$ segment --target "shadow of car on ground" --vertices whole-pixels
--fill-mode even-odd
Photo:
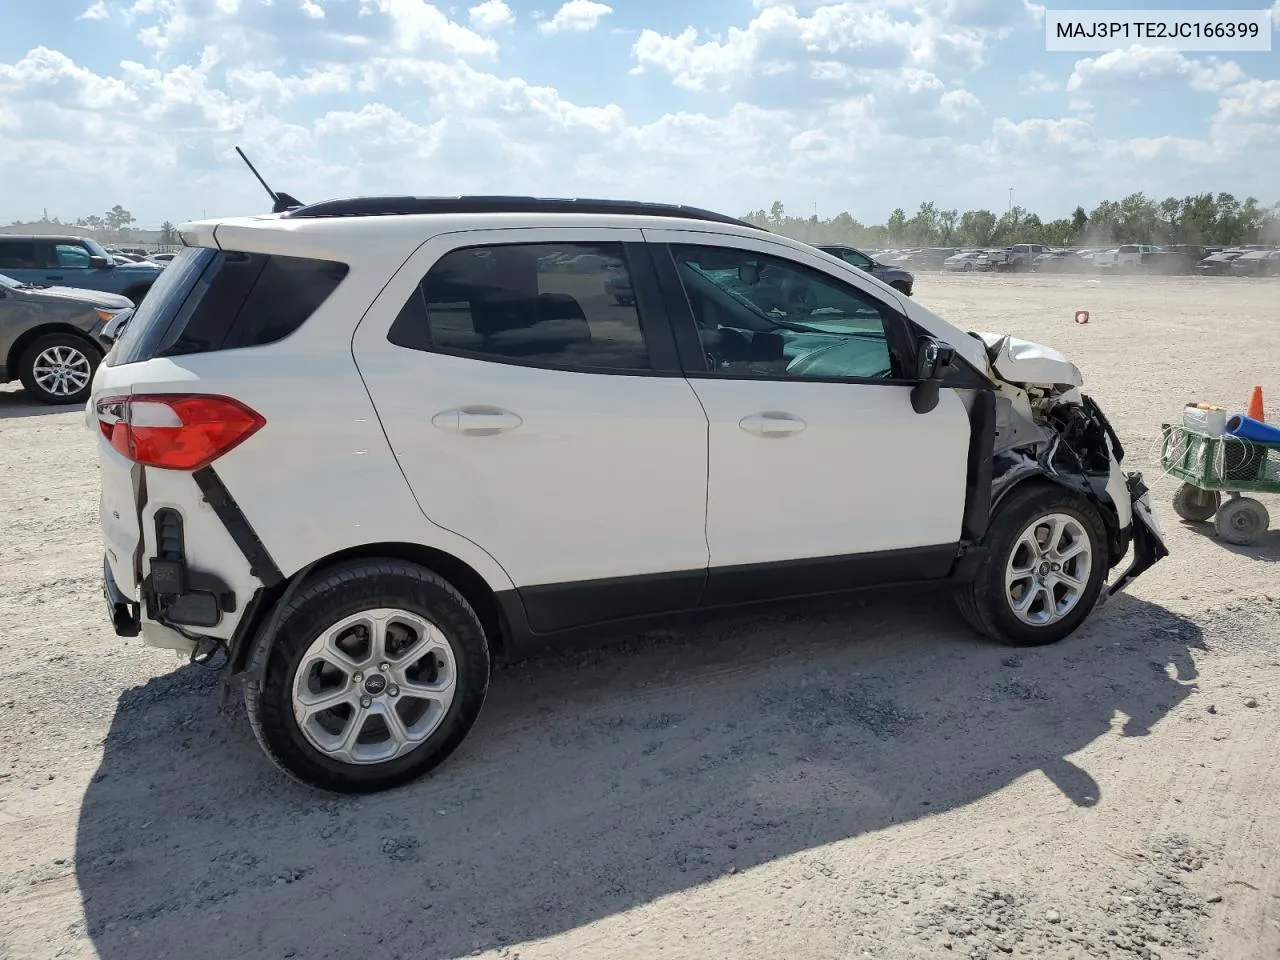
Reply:
[[[101,765],[82,802],[75,863],[89,937],[103,960],[281,957],[450,957],[556,934],[778,858],[971,803],[1038,769],[1075,805],[1094,805],[1107,787],[1065,758],[1112,730],[1117,710],[1128,718],[1121,735],[1141,736],[1194,690],[1191,650],[1203,646],[1197,626],[1157,607],[1121,595],[1061,646],[1017,651],[970,639],[942,595],[843,600],[719,620],[694,631],[670,631],[509,666],[496,673],[486,711],[462,748],[432,777],[394,792],[354,799],[313,792],[282,777],[259,752],[244,720],[217,716],[217,679],[190,666],[125,692],[119,699]]]
[[[46,404],[36,401],[17,384],[6,386],[0,383],[0,420],[25,418],[72,412],[82,413],[84,404]]]

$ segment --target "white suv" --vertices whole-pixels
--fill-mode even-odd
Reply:
[[[909,581],[952,583],[967,621],[984,634],[1017,645],[1052,643],[1073,632],[1103,595],[1106,576],[1133,546],[1134,561],[1106,592],[1113,592],[1167,553],[1139,475],[1121,473],[1122,447],[1071,363],[1048,349],[1004,336],[964,333],[866,273],[812,247],[726,217],[691,208],[622,202],[493,198],[362,198],[316,204],[273,215],[185,224],[183,249],[161,276],[97,371],[86,414],[100,437],[106,599],[117,632],[203,659],[225,654],[263,748],[286,771],[311,785],[362,792],[406,782],[439,763],[459,744],[481,711],[493,658],[517,656],[537,640],[698,610]]]

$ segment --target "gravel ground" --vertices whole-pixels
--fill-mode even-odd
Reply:
[[[1172,485],[1155,485],[1174,553],[1059,647],[1015,652],[973,639],[938,593],[903,591],[723,618],[695,629],[654,633],[500,669],[485,714],[463,748],[431,779],[390,794],[351,800],[316,794],[284,780],[258,752],[240,710],[221,712],[214,677],[110,633],[101,601],[96,468],[81,414],[35,407],[13,388],[0,390],[0,515],[5,533],[0,619],[0,957],[205,958],[622,958],[731,956],[741,958],[1275,958],[1280,952],[1280,898],[1277,735],[1280,730],[1280,530],[1252,549],[1225,546],[1207,525],[1182,525],[1167,508]],[[922,276],[918,298],[962,325],[1007,330],[1057,346],[1077,361],[1140,465],[1149,465],[1159,426],[1192,397],[1239,405],[1257,382],[1280,404],[1280,282]],[[1077,307],[1093,311],[1087,327],[1071,323]]]

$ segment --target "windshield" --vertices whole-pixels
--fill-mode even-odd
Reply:
[[[90,238],[83,238],[83,245],[88,248],[93,256],[101,257],[110,259],[111,255],[100,245],[94,240]]]

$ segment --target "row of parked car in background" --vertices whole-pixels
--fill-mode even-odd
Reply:
[[[959,248],[949,247],[872,251],[868,257],[885,268],[958,272],[1034,271],[1039,272],[1098,272],[1199,275],[1280,276],[1280,250],[1270,243],[1235,246],[1125,244],[1113,247],[1055,248],[1040,244],[1016,244],[1007,248]]]
[[[0,234],[0,383],[20,380],[30,397],[49,404],[83,403],[89,393],[93,373],[110,344],[110,328],[123,322],[150,289],[176,254],[133,247],[104,247],[91,238],[75,236]]]

